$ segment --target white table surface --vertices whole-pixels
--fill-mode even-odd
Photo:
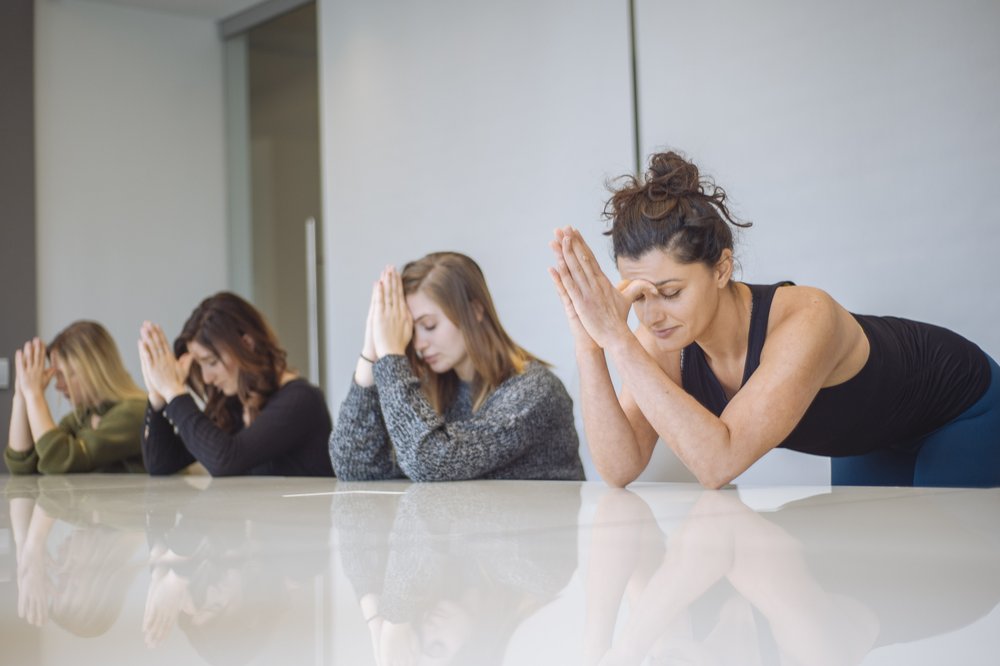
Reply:
[[[1000,665],[1000,490],[792,487],[743,488],[708,491],[686,484],[642,484],[616,491],[597,483],[473,482],[443,484],[345,483],[329,479],[221,478],[82,475],[58,477],[0,477],[6,487],[0,517],[0,665],[225,664],[342,665],[465,664],[551,665],[628,664],[917,664]]]

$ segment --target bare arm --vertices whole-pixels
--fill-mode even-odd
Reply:
[[[19,453],[26,453],[34,447],[23,397],[15,382],[15,392],[12,404],[11,417],[9,428],[8,446],[10,450]]]
[[[582,324],[564,284],[562,275],[566,273],[564,263],[560,262],[559,270],[550,269],[550,274],[565,311],[575,345],[577,362],[580,375],[581,409],[588,446],[596,468],[604,481],[613,487],[623,487],[635,479],[647,466],[658,436],[625,391],[620,403],[611,378],[604,350],[594,342]],[[561,244],[564,234],[562,230],[556,230],[556,241],[550,244],[557,257],[561,256]]]

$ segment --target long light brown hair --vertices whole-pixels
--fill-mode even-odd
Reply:
[[[118,402],[131,398],[143,399],[146,395],[137,385],[125,367],[113,338],[101,324],[93,321],[80,320],[71,324],[58,333],[48,346],[47,352],[50,362],[54,359],[65,376],[76,376],[76,381],[67,383],[71,401],[78,416],[86,409],[99,406],[107,402]]]
[[[237,396],[248,412],[250,423],[254,420],[271,396],[280,388],[282,377],[287,369],[286,353],[262,314],[248,302],[232,292],[220,292],[203,300],[188,318],[179,337],[174,342],[174,353],[179,356],[187,351],[189,342],[196,342],[221,359],[222,352],[228,353],[238,371]],[[227,407],[226,395],[219,389],[204,382],[199,365],[194,362],[187,382],[206,403],[205,411],[215,424],[229,432],[236,431],[238,423]]]
[[[476,262],[467,256],[456,252],[435,252],[405,265],[402,274],[403,288],[406,295],[422,291],[437,304],[448,318],[462,333],[468,354],[475,372],[473,391],[473,409],[477,410],[491,393],[505,380],[524,371],[530,361],[542,362],[515,343],[501,325],[482,271]],[[412,339],[407,349],[407,355],[416,374],[421,380],[424,391],[434,409],[441,415],[454,401],[459,382],[458,376],[453,370],[440,374],[435,373],[417,356]]]

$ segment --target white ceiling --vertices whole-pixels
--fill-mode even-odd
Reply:
[[[75,0],[79,1],[98,2],[116,5],[205,18],[217,20],[230,17],[246,9],[262,2],[262,0]]]

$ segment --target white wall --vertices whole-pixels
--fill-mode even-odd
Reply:
[[[763,283],[786,279],[823,288],[854,312],[903,316],[947,326],[974,340],[995,357],[1000,356],[1000,302],[995,289],[995,252],[1000,239],[1000,217],[995,204],[996,179],[1000,166],[1000,4],[987,0],[901,0],[826,2],[711,0],[695,3],[664,0],[640,0],[637,4],[642,136],[645,154],[668,146],[684,150],[734,198],[738,213],[756,225],[742,235],[743,278]],[[741,480],[825,479],[827,461],[778,451],[767,464],[757,466]]]
[[[434,250],[458,250],[470,255],[482,265],[504,325],[518,343],[550,362],[576,398],[577,375],[567,325],[545,269],[553,262],[547,244],[556,226],[571,224],[582,227],[596,243],[604,226],[599,222],[607,176],[629,171],[632,160],[626,10],[622,2],[568,0],[489,2],[485,0],[438,0],[373,3],[319,0],[326,313],[329,401],[336,410],[346,393],[361,344],[371,284],[386,263],[402,264]]]
[[[135,342],[143,318],[160,321],[172,338],[201,298],[226,286],[226,245],[222,49],[213,21],[80,1],[36,0],[36,79],[39,311],[40,334],[48,338],[76,318],[96,319],[109,327],[137,381],[141,381]]]

